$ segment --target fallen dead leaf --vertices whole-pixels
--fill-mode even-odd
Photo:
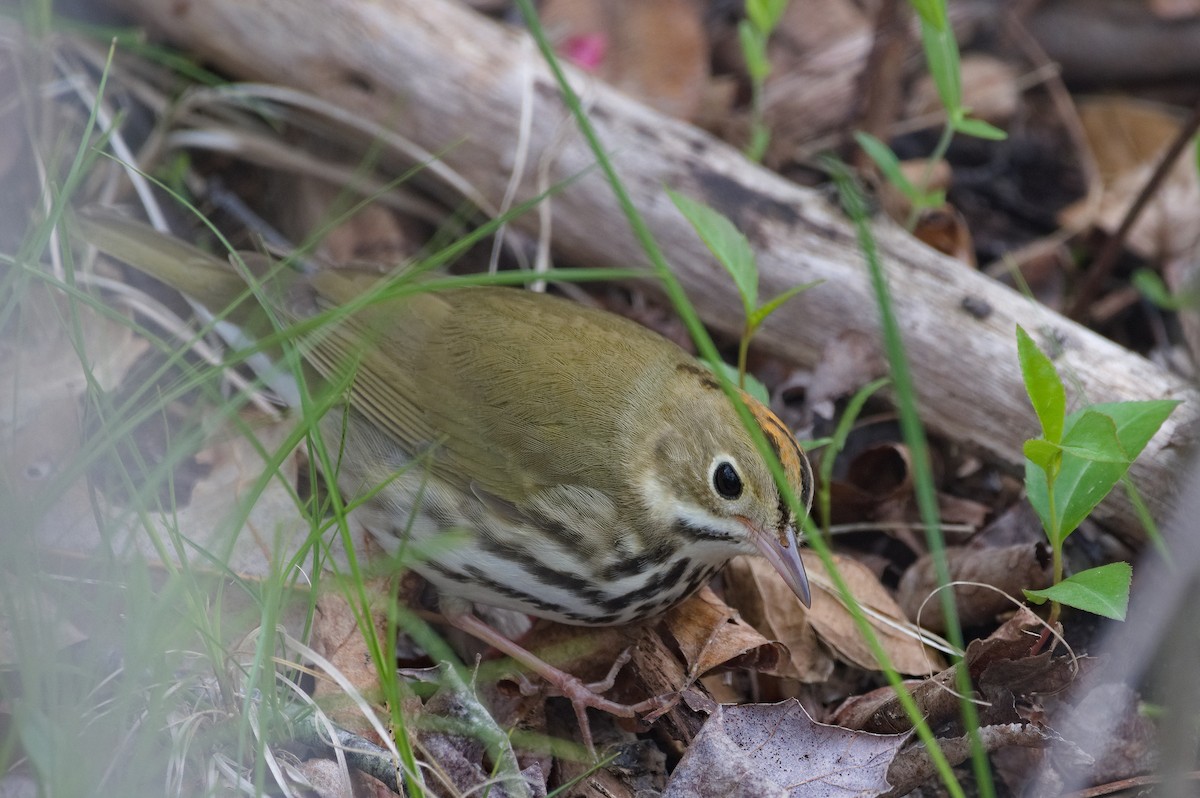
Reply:
[[[993,622],[996,616],[1012,609],[1022,601],[1022,589],[1040,589],[1050,586],[1052,574],[1049,552],[1043,542],[1002,547],[949,547],[946,551],[951,580],[981,583],[992,587],[955,586],[951,589],[955,597],[961,625],[969,627]],[[925,628],[938,632],[944,631],[946,627],[940,600],[932,597],[939,583],[932,555],[925,554],[906,570],[900,582],[897,597],[907,616]]]
[[[823,683],[832,672],[835,661],[821,644],[815,631],[808,620],[808,611],[797,601],[793,592],[775,573],[770,566],[758,558],[738,557],[729,563],[724,572],[726,594],[730,602],[738,607],[746,621],[771,639],[780,640],[788,653],[787,659],[779,663],[775,673],[781,677],[790,678],[806,683]]]
[[[364,696],[377,696],[380,690],[379,678],[364,635],[354,612],[344,595],[336,592],[323,592],[317,600],[310,645],[338,671]],[[341,727],[374,740],[375,735],[369,723],[363,719],[360,709],[349,701],[343,688],[331,680],[317,677],[313,694],[314,699],[322,702],[325,712]],[[371,616],[376,627],[375,633],[385,640],[386,620],[382,612],[372,612]]]
[[[893,666],[902,674],[926,674],[943,666],[942,656],[920,642],[918,629],[906,620],[902,611],[885,588],[871,571],[851,558],[835,555],[835,561],[850,591],[864,608],[873,611],[876,617],[868,614],[868,620]],[[812,612],[808,613],[810,620],[821,641],[830,647],[839,658],[863,668],[878,670],[878,665],[829,578],[822,562],[813,553],[803,559],[815,592]],[[825,598],[817,606],[822,594]]]
[[[920,215],[914,233],[917,238],[930,247],[954,258],[973,269],[977,266],[972,236],[966,220],[958,210],[949,204],[945,204],[940,207],[928,209]]]
[[[815,723],[794,698],[774,705],[719,706],[705,724],[672,775],[662,798],[681,798],[685,796],[743,796],[756,798],[879,795],[891,788],[886,772],[909,735],[876,735]]]
[[[1164,150],[1177,135],[1181,125],[1181,115],[1168,107],[1137,100],[1113,96],[1079,103],[1080,119],[1101,173],[1104,190],[1095,220],[1081,217],[1089,205],[1082,202],[1068,208],[1060,215],[1067,226],[1092,222],[1109,233],[1114,232],[1149,178]],[[1194,210],[1200,206],[1200,181],[1189,148],[1186,147],[1127,235],[1126,246],[1141,257],[1153,260],[1167,260],[1194,255],[1200,246],[1200,216]]]
[[[1019,694],[1026,701],[1032,696],[1054,693],[1063,689],[1075,677],[1075,663],[1067,656],[1034,655],[1033,651],[1042,627],[1040,620],[1027,608],[1023,608],[985,640],[975,640],[969,645],[964,659],[972,684],[981,686],[985,698],[996,702],[985,707],[981,716],[984,723],[999,724],[1021,720],[1012,699]],[[911,722],[889,686],[846,701],[832,716],[840,725],[877,732],[896,732],[911,729]],[[959,710],[959,699],[956,690],[956,669],[961,663],[909,687],[921,715],[935,728],[956,716]]]
[[[758,590],[762,596],[762,632],[781,641],[789,649],[796,679],[813,682],[824,680],[832,668],[826,649],[842,661],[871,670],[878,670],[879,666],[833,586],[820,559],[812,552],[802,551],[802,556],[813,590],[813,606],[806,611],[770,566],[757,558],[736,558],[726,572],[727,585],[738,579],[739,602],[746,602],[743,606],[759,610],[743,593],[748,590]],[[870,570],[853,559],[835,555],[835,561],[851,592],[863,607],[869,609],[868,620],[894,667],[904,674],[925,674],[943,667],[941,657],[919,641],[920,631],[905,619],[900,608]]]
[[[767,639],[750,624],[743,620],[709,588],[705,588],[667,613],[664,619],[667,628],[678,645],[690,673],[695,677],[703,676],[717,668],[743,668],[778,674],[780,663],[786,659],[787,649],[783,644]]]

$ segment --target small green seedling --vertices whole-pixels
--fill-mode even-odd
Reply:
[[[679,210],[692,225],[703,242],[732,277],[743,303],[745,322],[739,345],[736,379],[738,386],[765,403],[768,399],[765,388],[745,372],[749,343],[767,317],[789,300],[821,281],[816,281],[796,286],[759,305],[758,300],[758,271],[754,253],[747,239],[726,217],[709,207],[668,189],[668,195]]]
[[[1004,131],[980,119],[971,117],[971,109],[963,104],[960,55],[953,29],[948,20],[945,0],[910,0],[910,4],[917,13],[925,59],[947,117],[940,139],[927,160],[924,177],[915,185],[899,171],[899,160],[885,143],[865,133],[855,134],[859,145],[876,164],[885,178],[904,194],[912,207],[905,226],[911,231],[925,209],[940,206],[944,201],[944,193],[927,189],[934,165],[944,157],[955,133],[990,140],[1002,140],[1007,137]]]
[[[805,449],[810,452],[819,444],[827,447],[822,453],[818,471],[818,487],[815,503],[816,516],[821,520],[819,530],[828,540],[831,534],[831,517],[833,469],[837,455],[845,449],[847,440],[867,401],[878,391],[891,383],[889,378],[880,378],[860,388],[847,403],[832,436],[826,439],[806,444]],[[809,514],[808,522],[813,523],[813,514]]]
[[[945,192],[941,190],[931,190],[916,186],[903,172],[900,161],[887,144],[870,134],[859,131],[854,134],[855,140],[862,149],[872,160],[884,178],[908,200],[914,216],[919,218],[922,212],[928,209],[941,207],[945,202]]]
[[[1125,476],[1128,469],[1179,402],[1174,400],[1136,401],[1093,404],[1067,415],[1065,388],[1049,357],[1042,352],[1023,329],[1017,326],[1018,356],[1026,389],[1042,429],[1042,436],[1025,442],[1027,496],[1042,523],[1052,549],[1053,585],[1043,590],[1024,590],[1025,597],[1036,604],[1052,601],[1050,622],[1057,620],[1061,603],[1120,621],[1125,617],[1132,575],[1131,565],[1120,562],[1089,569],[1063,578],[1063,542]]]
[[[751,136],[745,152],[748,158],[757,162],[761,161],[765,154],[770,140],[770,132],[764,121],[764,86],[771,69],[767,53],[767,42],[779,23],[788,4],[788,0],[745,0],[746,17],[738,25],[738,33],[751,84]]]
[[[1160,275],[1150,269],[1137,269],[1132,276],[1132,284],[1146,299],[1161,309],[1170,311],[1193,310],[1200,307],[1200,288],[1194,286],[1174,293],[1165,283]]]

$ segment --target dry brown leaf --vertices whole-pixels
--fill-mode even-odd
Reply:
[[[834,554],[835,562],[850,591],[861,605],[888,619],[890,623],[868,616],[868,620],[896,670],[904,674],[927,674],[943,667],[942,657],[916,639],[914,629],[892,597],[871,571],[853,559]],[[821,560],[812,552],[801,552],[813,589],[813,607],[808,613],[808,619],[820,641],[830,648],[840,659],[863,668],[878,670],[879,666],[833,586]],[[891,624],[914,631],[904,633]]]
[[[1041,626],[1038,618],[1027,608],[1023,608],[985,640],[974,640],[968,647],[964,661],[973,684],[985,684],[985,697],[997,703],[984,708],[984,723],[1010,723],[1019,720],[1012,696],[1026,697],[1060,691],[1074,676],[1074,664],[1068,656],[1052,657],[1048,654],[1032,656]],[[896,732],[911,729],[911,722],[889,686],[862,697],[849,700],[832,715],[839,724],[877,732]],[[921,715],[935,728],[958,714],[959,699],[955,691],[956,669],[961,663],[909,687]]]
[[[1108,232],[1114,232],[1149,178],[1164,150],[1177,135],[1181,124],[1180,114],[1167,107],[1127,98],[1106,97],[1079,103],[1080,118],[1089,144],[1101,173],[1104,189],[1096,219],[1082,217],[1088,206],[1084,200],[1068,208],[1060,216],[1066,226],[1093,223]],[[1185,147],[1166,179],[1158,189],[1129,232],[1125,243],[1130,250],[1147,259],[1164,260],[1194,256],[1200,246],[1200,181],[1189,148]]]
[[[921,214],[914,232],[916,238],[936,250],[948,255],[973,268],[977,266],[972,236],[966,220],[958,210],[948,203],[940,207],[929,209]]]
[[[736,592],[737,602],[746,618],[766,635],[780,640],[789,649],[792,668],[780,673],[806,682],[822,682],[832,670],[829,650],[838,659],[863,668],[877,671],[878,665],[832,585],[820,560],[812,552],[802,551],[802,556],[813,590],[813,605],[807,611],[768,564],[758,558],[738,557],[726,569],[727,586]],[[916,639],[916,632],[883,586],[869,569],[852,559],[834,555],[840,572],[860,604],[889,619],[887,623],[868,615],[868,620],[894,667],[903,674],[925,674],[942,667],[942,659]],[[907,633],[897,630],[896,626],[913,630]],[[761,596],[756,602],[754,592]]]
[[[808,611],[797,601],[793,592],[764,560],[754,557],[737,557],[728,564],[724,572],[726,594],[730,602],[739,608],[743,618],[767,637],[782,642],[788,653],[788,658],[780,662],[774,673],[782,677],[796,679],[805,683],[820,683],[829,678],[834,666],[834,660],[820,644],[816,633],[808,621]]]
[[[997,589],[956,585],[953,589],[961,624],[968,627],[993,622],[997,615],[1011,610],[1022,601],[1021,589],[1042,589],[1049,586],[1052,580],[1049,553],[1044,543],[1020,544],[1004,547],[949,547],[946,554],[952,580],[984,583]],[[909,567],[901,579],[897,598],[908,617],[925,628],[938,632],[946,630],[940,601],[935,597],[926,601],[934,592],[939,584],[932,556],[927,553]]]
[[[379,678],[363,632],[345,596],[335,592],[327,592],[318,596],[310,646],[326,659],[365,697],[376,696],[380,693]],[[378,742],[370,724],[363,718],[360,709],[351,703],[340,686],[330,679],[317,677],[312,697],[322,703],[325,712],[341,727]],[[385,639],[386,621],[382,613],[372,613],[376,634]],[[380,714],[387,714],[381,709]]]
[[[788,651],[783,644],[766,639],[751,625],[737,616],[737,612],[723,602],[708,586],[666,614],[664,623],[679,646],[690,673],[697,677],[704,675],[719,667],[744,668],[778,674],[779,663],[785,659]]]
[[[864,696],[848,700],[832,714],[832,719],[840,725],[877,733],[897,733],[907,731],[912,728],[912,722],[890,686],[879,688]],[[920,714],[935,728],[951,719],[958,713],[960,704],[956,690],[956,673],[953,666],[917,683],[906,683]]]

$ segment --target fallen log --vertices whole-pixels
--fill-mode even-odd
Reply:
[[[196,52],[235,78],[272,82],[303,89],[392,128],[440,157],[495,205],[500,207],[522,146],[529,155],[515,199],[529,199],[543,189],[538,170],[553,184],[588,171],[595,159],[570,119],[552,77],[524,32],[499,24],[449,0],[207,0],[201,3],[119,0],[122,8],[184,49]],[[664,186],[690,195],[729,215],[758,251],[763,297],[816,278],[826,281],[772,316],[755,344],[796,364],[813,364],[828,341],[852,329],[878,334],[877,313],[866,268],[850,222],[820,194],[748,162],[740,153],[692,126],[660,115],[597,81],[572,72],[591,119],[637,205],[707,324],[733,334],[741,325],[731,283],[668,199]],[[1155,518],[1164,518],[1197,414],[1197,395],[1186,381],[918,242],[891,224],[880,222],[874,226],[918,388],[922,416],[932,431],[969,444],[1001,463],[1020,467],[1022,441],[1037,431],[1017,365],[1014,326],[1021,323],[1041,343],[1062,349],[1056,364],[1079,388],[1079,401],[1176,398],[1185,400],[1130,472]],[[646,261],[604,179],[595,169],[550,198],[554,251],[570,262],[595,266],[640,264]],[[1143,536],[1130,503],[1120,489],[1096,511],[1099,518],[1133,542]],[[542,220],[529,213],[516,224],[535,231]],[[522,132],[522,108],[528,112],[529,130]]]

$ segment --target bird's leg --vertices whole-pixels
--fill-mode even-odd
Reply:
[[[448,623],[500,651],[539,675],[571,703],[577,717],[583,741],[589,752],[594,757],[595,751],[586,712],[587,708],[593,708],[617,717],[634,718],[639,714],[659,709],[664,705],[664,697],[656,697],[634,704],[622,704],[605,698],[598,693],[596,687],[605,690],[611,687],[617,673],[630,657],[628,650],[624,651],[604,681],[593,685],[586,684],[576,677],[546,662],[520,645],[501,634],[470,612],[449,612],[443,611]]]

